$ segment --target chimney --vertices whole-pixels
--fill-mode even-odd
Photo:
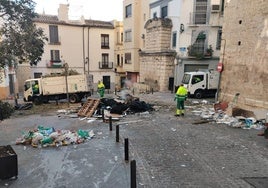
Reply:
[[[68,18],[69,4],[60,4],[58,10],[58,17],[59,21],[63,21],[68,22]]]

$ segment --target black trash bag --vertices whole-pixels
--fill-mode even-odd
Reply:
[[[128,105],[121,103],[117,103],[116,105],[111,108],[110,113],[117,114],[123,114],[123,112],[124,112],[128,109]]]
[[[15,110],[27,110],[33,107],[33,104],[31,103],[27,103],[23,104],[18,104],[15,106]]]
[[[154,110],[152,106],[153,105],[148,104],[143,101],[134,101],[129,105],[130,111],[131,111],[135,113],[139,112],[152,111]]]

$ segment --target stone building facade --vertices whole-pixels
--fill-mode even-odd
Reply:
[[[224,67],[221,78],[220,86],[219,99],[224,101],[232,102],[236,94],[238,95],[237,106],[249,110],[255,108],[265,109],[267,113],[268,105],[268,1],[264,0],[231,0],[227,1],[226,0],[225,9],[223,31],[222,50],[221,61]]]
[[[148,85],[155,90],[160,91],[168,91],[169,87],[169,78],[172,78],[174,74],[174,61],[176,56],[176,52],[170,49],[171,34],[172,22],[170,19],[166,18],[162,19],[163,18],[154,18],[147,21],[145,25],[146,33],[146,41],[144,50],[140,51],[140,77],[141,81]]]

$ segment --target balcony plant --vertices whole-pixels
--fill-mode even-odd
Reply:
[[[205,54],[205,56],[209,57],[207,56],[211,57],[213,56],[214,49],[213,51],[212,45],[209,45],[209,49],[208,47]]]

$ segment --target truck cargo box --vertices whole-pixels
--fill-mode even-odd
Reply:
[[[65,93],[67,92],[66,87],[66,80],[65,76],[60,76],[56,77],[48,77],[42,78],[41,82],[43,94],[44,95],[58,94]],[[72,75],[67,77],[68,88],[68,92],[71,93],[79,92],[90,91],[90,81],[89,77],[86,76],[88,75]]]

